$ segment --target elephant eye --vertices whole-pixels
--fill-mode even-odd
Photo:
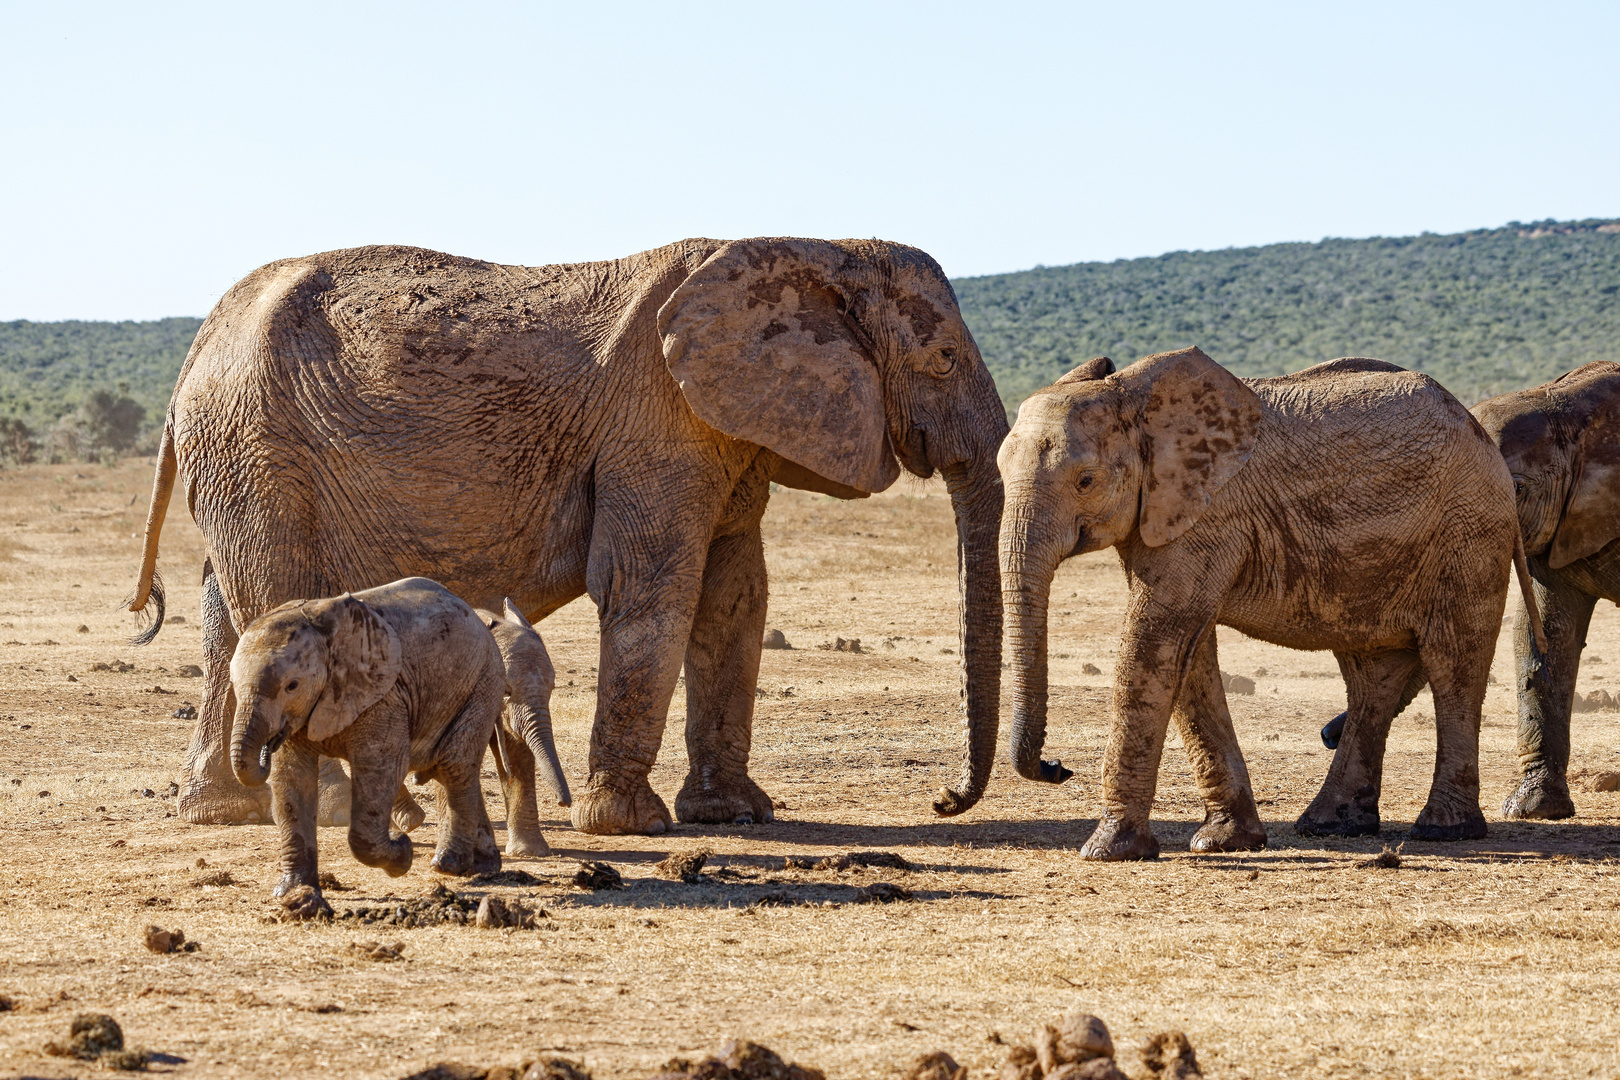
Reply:
[[[287,683],[286,690],[289,692],[296,691],[299,685],[299,680],[295,679]]]
[[[1093,473],[1088,472],[1080,475],[1076,481],[1076,485],[1079,490],[1083,492],[1088,491],[1094,486],[1096,478]]]
[[[950,374],[955,369],[957,350],[951,346],[946,346],[939,351],[930,369],[931,373],[937,376],[944,376]]]

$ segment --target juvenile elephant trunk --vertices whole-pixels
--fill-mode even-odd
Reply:
[[[232,768],[239,782],[250,789],[266,784],[270,769],[268,747],[271,751],[275,748],[268,743],[270,720],[253,700],[239,703],[233,723],[231,758]]]
[[[553,792],[559,806],[571,806],[571,794],[553,741],[551,717],[546,707],[531,707],[513,702],[512,709],[514,725],[535,757],[537,775]]]
[[[994,463],[994,450],[1000,435],[977,460],[984,464],[944,471],[957,525],[959,568],[959,633],[963,663],[963,693],[966,700],[967,738],[963,771],[955,787],[943,789],[934,802],[936,812],[946,816],[964,812],[979,801],[985,790],[994,762],[998,731],[1002,635],[1001,582],[997,550],[997,538],[1003,503],[1003,488]]]
[[[1011,515],[1004,525],[1002,541],[1003,596],[1007,617],[1013,688],[1013,715],[1008,747],[1017,772],[1024,778],[1060,784],[1073,775],[1057,761],[1045,761],[1040,758],[1046,731],[1048,699],[1048,609],[1051,584],[1060,556],[1031,534],[1036,526],[1025,514]]]

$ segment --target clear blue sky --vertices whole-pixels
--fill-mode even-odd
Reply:
[[[692,235],[881,236],[926,248],[954,275],[1288,240],[1451,231],[1547,217],[1620,216],[1620,4],[918,4],[296,3],[158,5],[5,2],[0,25],[0,319],[137,318],[204,313],[235,279],[270,259],[365,243],[406,242],[494,260],[529,264],[614,257]]]

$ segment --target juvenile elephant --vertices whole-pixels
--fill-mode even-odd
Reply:
[[[304,884],[319,892],[315,830],[318,760],[321,755],[348,761],[353,773],[348,844],[359,861],[399,877],[412,866],[412,843],[407,836],[390,836],[390,811],[408,771],[441,784],[445,815],[432,865],[440,873],[458,875],[496,870],[501,865],[479,780],[484,751],[491,744],[505,693],[506,679],[499,649],[486,626],[470,607],[434,581],[412,578],[336,598],[292,601],[272,609],[246,627],[230,665],[236,707],[229,758],[237,779],[249,789],[270,785],[280,835],[282,872],[276,896]]]
[[[1082,852],[1094,859],[1152,858],[1159,848],[1148,824],[1168,719],[1177,720],[1208,810],[1193,850],[1255,850],[1267,842],[1221,688],[1214,627],[1219,623],[1282,646],[1334,650],[1347,685],[1351,721],[1321,791],[1297,824],[1305,833],[1376,833],[1383,746],[1400,692],[1420,663],[1435,682],[1438,750],[1433,785],[1411,835],[1424,840],[1484,836],[1478,797],[1477,743],[1480,711],[1518,533],[1508,469],[1464,408],[1432,379],[1375,360],[1340,359],[1282,378],[1238,380],[1195,348],[1146,358],[1116,374],[1106,357],[1088,363],[1025,402],[999,457],[1007,497],[1000,546],[1013,678],[1012,756],[1021,775],[1054,783],[1069,778],[1059,762],[1039,760],[1047,722],[1047,603],[1055,567],[1069,556],[1113,546],[1121,557],[1131,592],[1102,772],[1103,817]]]
[[[682,821],[770,821],[773,801],[747,773],[767,587],[760,523],[773,482],[853,499],[887,488],[904,468],[919,476],[944,474],[956,512],[967,751],[961,778],[934,803],[940,813],[962,812],[980,799],[993,764],[1000,682],[1000,585],[995,548],[1003,495],[993,456],[1007,429],[1005,412],[941,268],[920,250],[878,240],[686,240],[621,260],[543,267],[497,265],[409,247],[366,247],[270,263],[231,288],[203,325],[182,368],[166,418],[133,611],[157,599],[159,629],[163,599],[154,579],[160,529],[176,481],[209,545],[202,596],[206,686],[180,784],[180,816],[204,824],[266,820],[266,801],[234,781],[225,748],[231,708],[226,666],[240,629],[276,604],[426,574],[476,605],[493,609],[505,594],[534,621],[587,592],[600,610],[599,684],[585,784],[570,806],[575,827],[593,833],[663,831],[671,814],[648,782],[679,673],[686,670],[688,774],[674,803]]]
[[[1576,812],[1567,785],[1572,699],[1590,617],[1598,599],[1620,602],[1620,507],[1620,363],[1593,362],[1540,386],[1505,394],[1477,404],[1472,411],[1498,447],[1512,475],[1534,597],[1519,600],[1514,621],[1518,703],[1518,747],[1522,779],[1502,805],[1505,818],[1568,818]],[[1342,714],[1323,729],[1323,742],[1333,745],[1344,722]],[[1403,693],[1402,707],[1424,687],[1420,672]]]
[[[508,835],[506,854],[536,856],[551,853],[539,827],[536,794],[537,773],[543,776],[560,806],[570,805],[569,789],[554,745],[549,705],[555,682],[554,670],[540,635],[507,599],[502,615],[480,609],[476,612],[489,629],[500,651],[506,680],[507,705],[492,737],[491,750],[505,799]],[[349,826],[352,785],[336,759],[321,759],[318,823],[323,826]],[[425,820],[426,813],[403,785],[397,795],[392,815],[393,824],[403,833],[410,833]]]

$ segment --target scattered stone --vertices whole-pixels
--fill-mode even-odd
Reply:
[[[45,1053],[55,1056],[97,1062],[120,1070],[137,1071],[145,1069],[151,1055],[144,1051],[125,1048],[124,1037],[119,1025],[112,1017],[102,1014],[78,1014],[71,1023],[69,1039],[66,1043],[51,1041],[43,1045]]]
[[[889,882],[875,882],[858,890],[856,894],[856,903],[886,903],[911,900],[914,896],[909,890]]]
[[[145,946],[153,953],[164,954],[176,952],[197,952],[201,946],[195,941],[187,941],[181,929],[166,930],[156,925],[148,925],[145,929],[144,936]]]
[[[204,869],[208,867],[208,864],[205,858],[199,856],[194,863],[194,868],[199,869]]]
[[[532,929],[539,925],[539,921],[551,917],[545,909],[532,910],[526,905],[518,901],[504,901],[496,895],[486,895],[478,907],[474,922],[479,928],[490,929],[511,928]]]
[[[386,943],[373,940],[358,942],[352,942],[348,944],[345,951],[356,958],[376,962],[391,962],[403,960],[403,942]]]
[[[573,879],[573,883],[577,886],[595,891],[611,889],[619,889],[624,887],[622,877],[618,871],[607,863],[598,861],[582,861]]]
[[[659,1071],[654,1080],[826,1080],[821,1070],[786,1062],[772,1050],[747,1040],[732,1039],[722,1045],[717,1053],[697,1062],[682,1058],[670,1059]],[[548,1077],[543,1080],[582,1080],[574,1077]]]
[[[179,786],[177,782],[171,781],[165,793],[165,797],[170,798],[178,796],[179,792]]]
[[[317,891],[306,885],[294,887],[277,902],[280,909],[277,915],[279,921],[286,922],[328,920],[333,919],[333,909]]]
[[[90,628],[85,624],[81,624],[76,628],[76,632],[82,634],[87,634],[90,632]]]
[[[9,995],[0,993],[0,1013],[15,1011],[17,1008],[17,1001]]]
[[[66,678],[68,682],[77,683],[78,681],[76,676],[70,674]]]
[[[1620,772],[1608,771],[1601,771],[1588,778],[1585,783],[1586,790],[1593,792],[1607,792],[1620,791]]]
[[[672,853],[655,865],[655,869],[659,877],[668,880],[678,880],[691,884],[699,883],[702,878],[701,870],[711,852],[705,848],[694,852],[682,853]]]
[[[764,633],[762,644],[763,649],[782,650],[793,650],[781,629],[769,628]]]
[[[173,717],[179,719],[195,720],[198,715],[198,711],[195,705],[189,704],[185,704],[173,712]]]
[[[1404,844],[1394,849],[1386,845],[1378,855],[1355,863],[1356,868],[1369,869],[1396,869],[1402,865],[1402,859],[1399,853]]]
[[[822,644],[816,647],[821,650],[854,653],[862,653],[861,639],[845,639],[841,637],[836,637],[834,642]]]
[[[1141,1059],[1153,1077],[1165,1080],[1201,1080],[1202,1074],[1193,1049],[1184,1033],[1177,1031],[1156,1033],[1140,1049]]]
[[[1101,675],[1102,671],[1097,665],[1087,662],[1082,665],[1082,673],[1086,675]]]
[[[198,665],[194,664],[185,664],[180,666],[177,673],[178,677],[191,678],[198,678],[202,677],[204,673],[202,668]]]
[[[154,789],[146,788],[147,789],[142,789],[140,793],[141,797],[149,799],[157,797]]]
[[[966,1068],[959,1065],[949,1054],[942,1051],[933,1051],[919,1056],[913,1063],[905,1075],[905,1080],[967,1080],[968,1072]]]

